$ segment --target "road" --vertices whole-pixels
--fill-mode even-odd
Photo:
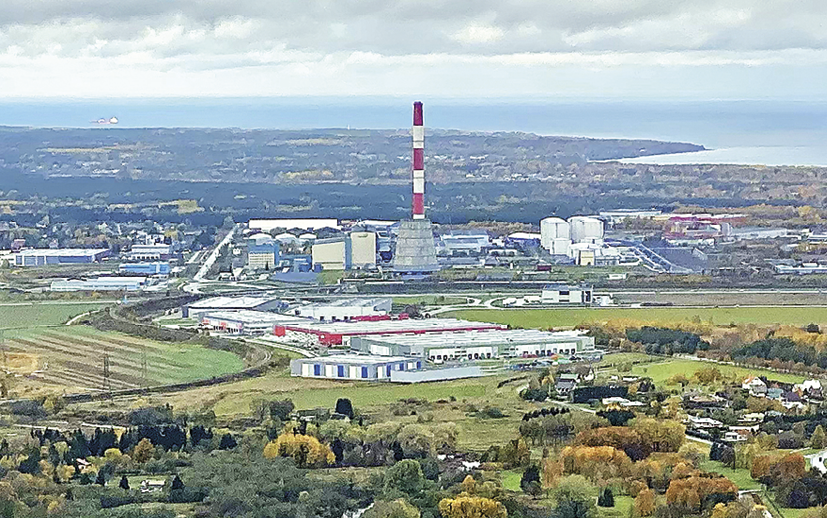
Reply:
[[[218,245],[214,247],[210,254],[197,272],[193,279],[196,283],[203,280],[217,259],[222,248],[232,242],[235,233],[238,229],[240,225],[236,225],[231,229]]]

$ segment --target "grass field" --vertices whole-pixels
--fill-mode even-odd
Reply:
[[[581,308],[494,310],[480,309],[456,311],[443,315],[477,321],[491,322],[526,328],[570,327],[591,322],[601,322],[616,319],[628,319],[653,322],[688,321],[698,318],[705,322],[712,322],[719,325],[736,324],[778,324],[805,325],[810,323],[827,324],[827,307],[741,307],[711,308],[650,307],[646,308]]]
[[[740,490],[746,490],[759,489],[763,486],[751,477],[748,469],[731,469],[716,461],[707,460],[701,463],[701,469],[708,472],[718,473],[726,477],[736,484]]]
[[[725,375],[734,375],[745,378],[750,375],[765,374],[772,379],[792,383],[800,383],[806,379],[804,376],[774,372],[769,370],[748,368],[682,359],[674,359],[658,363],[635,365],[632,369],[632,373],[636,375],[651,377],[656,385],[660,386],[667,380],[677,374],[682,374],[689,378],[699,369],[713,367],[717,368]]]
[[[17,328],[26,328],[50,325],[59,325],[78,315],[102,308],[108,304],[64,303],[57,304],[51,303],[29,303],[20,305],[8,305],[0,306],[0,328],[4,329]]]
[[[83,326],[62,326],[58,327],[5,331],[5,346],[11,357],[33,358],[34,372],[25,373],[31,379],[69,390],[101,389],[104,383],[103,370],[104,354],[108,354],[110,361],[110,382],[113,389],[140,387],[142,383],[142,362],[145,353],[147,368],[147,384],[154,385],[183,382],[212,377],[243,369],[243,360],[232,353],[207,349],[195,344],[171,344],[152,341],[117,333],[107,333]]]

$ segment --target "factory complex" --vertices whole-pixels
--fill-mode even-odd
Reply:
[[[476,322],[449,318],[427,319],[413,319],[401,318],[397,320],[363,321],[323,323],[309,321],[305,324],[276,326],[276,336],[283,337],[290,342],[308,347],[327,346],[349,346],[349,341],[352,337],[376,335],[420,335],[428,333],[438,333],[468,331],[477,331],[507,328],[499,324]]]
[[[310,318],[321,321],[337,321],[367,319],[374,317],[383,317],[389,315],[392,309],[393,300],[389,298],[372,298],[368,299],[344,299],[323,303],[316,303],[300,306],[292,310],[293,314],[300,317]]]
[[[426,359],[431,362],[490,359],[494,358],[541,357],[560,355],[568,356],[582,354],[590,354],[595,351],[593,338],[580,331],[552,332],[533,330],[489,330],[485,331],[473,331],[433,333],[425,335],[404,335],[354,336],[349,339],[351,351],[376,355],[409,356]]]
[[[271,312],[247,310],[232,311],[228,310],[210,311],[202,314],[200,318],[200,324],[202,328],[234,334],[242,334],[247,335],[269,333],[275,333],[275,325],[281,325],[302,323],[304,319]]]
[[[268,297],[211,297],[187,304],[182,307],[182,314],[183,318],[190,318],[199,320],[207,313],[218,311],[227,311],[250,310],[258,311],[262,312],[279,310],[286,307],[280,298]]]
[[[14,265],[19,267],[54,266],[77,264],[88,264],[98,262],[109,255],[109,249],[76,249],[66,248],[64,249],[27,249],[21,250],[14,255]]]

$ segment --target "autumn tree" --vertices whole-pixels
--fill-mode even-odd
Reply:
[[[420,518],[421,514],[418,509],[403,499],[399,499],[391,501],[376,501],[362,516],[362,518]]]
[[[266,445],[263,452],[264,457],[270,459],[278,457],[292,457],[298,467],[325,467],[335,463],[335,456],[329,447],[319,442],[315,437],[304,435],[296,435],[289,433],[285,433]]]
[[[827,447],[827,436],[821,424],[819,424],[815,429],[811,437],[811,447],[815,449],[822,449]]]
[[[655,496],[653,491],[647,488],[639,492],[634,501],[634,509],[637,516],[642,517],[647,517],[653,515],[655,508]]]
[[[151,459],[153,455],[154,451],[154,447],[151,441],[147,438],[144,438],[135,446],[132,457],[134,461],[140,463],[144,463]]]
[[[444,518],[507,518],[507,511],[503,504],[494,500],[487,498],[471,496],[464,496],[460,495],[453,499],[447,498],[440,501],[438,505],[438,509]]]

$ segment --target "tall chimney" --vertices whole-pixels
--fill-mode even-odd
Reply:
[[[413,158],[412,162],[413,176],[413,186],[412,215],[413,219],[425,219],[424,202],[425,182],[424,159],[424,136],[423,113],[423,103],[418,101],[414,103],[412,135],[413,147]]]

